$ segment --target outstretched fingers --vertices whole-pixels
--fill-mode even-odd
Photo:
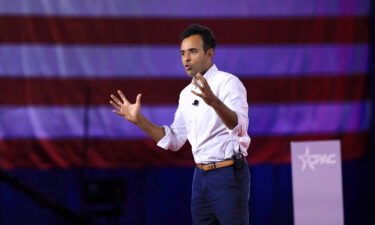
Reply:
[[[137,95],[135,103],[130,103],[126,98],[124,94],[119,90],[117,91],[118,95],[110,95],[111,98],[109,102],[114,108],[112,112],[117,114],[118,115],[123,117],[129,121],[134,123],[137,122],[137,119],[140,113],[141,97],[143,95],[139,94]]]
[[[129,102],[125,96],[122,92],[123,91],[119,90],[117,91],[122,100],[125,104],[129,104]]]
[[[121,112],[116,110],[112,110],[112,112],[113,112],[120,116],[124,116],[125,115]]]
[[[199,83],[197,78],[193,78],[193,85],[199,89],[199,90],[203,91],[204,88],[201,82],[200,81]]]
[[[208,84],[206,80],[202,75],[201,73],[197,73],[197,76],[196,74],[195,78],[198,84],[200,84],[201,87],[204,88],[208,86]]]
[[[202,99],[204,96],[202,94],[198,93],[193,90],[190,91],[197,96],[201,97]]]
[[[112,100],[120,106],[123,104],[125,104],[119,100],[115,95],[114,95],[109,96],[113,99]]]
[[[111,100],[110,99],[110,104],[115,108],[120,111],[121,111],[121,107],[117,104]]]

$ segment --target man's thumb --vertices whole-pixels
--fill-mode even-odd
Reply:
[[[137,104],[141,104],[141,98],[142,94],[138,94],[136,98],[136,102]]]

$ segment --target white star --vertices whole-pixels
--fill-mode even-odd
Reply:
[[[303,163],[302,166],[302,171],[304,171],[308,165],[308,168],[309,166],[311,170],[315,170],[315,169],[314,165],[310,162],[310,156],[309,147],[307,146],[305,150],[305,154],[304,155],[300,155],[298,156],[302,162]]]

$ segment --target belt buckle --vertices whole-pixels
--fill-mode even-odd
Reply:
[[[212,163],[208,164],[210,165],[210,170],[215,170],[216,168],[216,163]]]

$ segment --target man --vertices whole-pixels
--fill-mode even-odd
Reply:
[[[173,122],[170,126],[157,126],[150,121],[141,114],[141,94],[137,95],[135,104],[131,104],[121,91],[117,91],[121,100],[112,94],[110,104],[117,109],[112,111],[138,126],[162,148],[177,151],[189,140],[197,167],[195,168],[193,180],[191,209],[194,224],[210,224],[233,225],[248,224],[249,215],[248,210],[249,191],[250,185],[249,181],[250,177],[248,166],[243,157],[247,156],[247,149],[250,143],[250,139],[247,133],[248,123],[248,108],[245,88],[239,79],[231,74],[219,71],[213,63],[214,50],[216,45],[214,36],[211,30],[200,25],[192,25],[186,28],[181,35],[181,53],[182,63],[188,76],[192,77],[192,82],[181,91],[179,103]]]

